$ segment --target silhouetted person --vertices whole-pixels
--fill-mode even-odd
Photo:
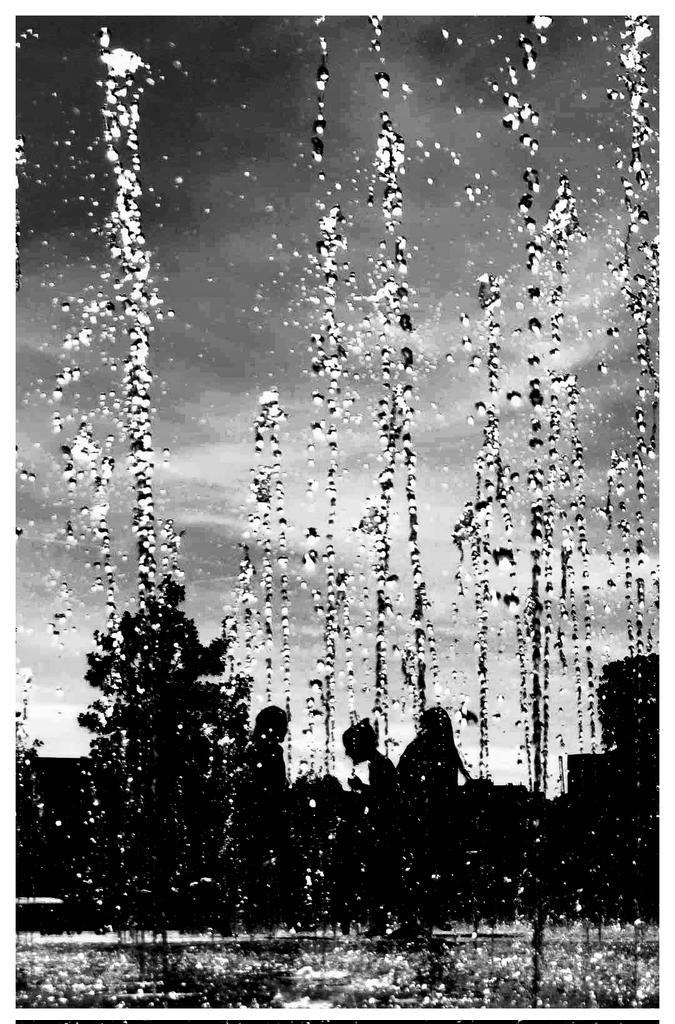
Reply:
[[[289,867],[290,912],[286,924],[300,930],[309,930],[336,925],[340,919],[343,879],[342,864],[337,852],[338,839],[345,814],[345,804],[350,799],[338,779],[329,774],[318,776],[313,773],[301,775],[295,780],[289,795],[290,856]]]
[[[445,898],[456,833],[453,822],[456,818],[457,799],[460,773],[467,781],[471,778],[456,748],[451,720],[446,710],[439,706],[424,711],[420,718],[418,733],[402,754],[398,766],[398,779],[402,794],[404,861],[404,897],[402,930],[430,929],[435,923],[441,923],[447,908]]]
[[[447,711],[439,705],[425,710],[420,717],[418,733],[401,755],[398,767],[398,781],[407,799],[421,806],[439,809],[455,801],[460,774],[467,780],[472,779],[456,747],[452,725]]]
[[[324,921],[334,928],[340,923],[342,902],[340,894],[342,867],[341,852],[339,848],[339,835],[347,819],[351,794],[345,792],[338,779],[330,774],[326,774],[319,781],[317,800],[322,830],[322,875],[325,887],[324,901]]]
[[[385,930],[388,912],[397,905],[400,880],[400,864],[398,834],[399,795],[395,768],[391,761],[377,749],[377,737],[369,719],[364,719],[345,731],[343,738],[345,752],[355,765],[368,762],[368,783],[363,783],[355,774],[348,780],[357,802],[352,817],[365,875],[365,889],[364,900],[367,908],[370,934],[382,934]]]
[[[283,891],[283,870],[287,849],[287,825],[286,818],[288,783],[282,745],[289,724],[284,709],[270,705],[260,711],[257,716],[251,739],[246,749],[237,818],[241,855],[241,873],[244,881],[245,913],[249,930],[259,926],[274,927],[280,923]]]

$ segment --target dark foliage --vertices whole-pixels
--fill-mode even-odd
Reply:
[[[30,740],[25,728],[25,710],[16,712],[16,762],[15,766],[16,818],[16,830],[17,894],[23,896],[37,896],[37,887],[43,850],[43,837],[41,825],[42,800],[37,778],[36,764],[39,749],[42,745],[41,740]]]
[[[223,853],[232,819],[235,780],[246,742],[250,685],[228,656],[229,642],[225,631],[206,647],[200,642],[196,627],[180,608],[184,598],[184,589],[167,576],[143,613],[122,615],[117,636],[97,634],[97,648],[88,656],[87,681],[102,694],[78,720],[95,735],[91,745],[91,777],[98,809],[93,826],[93,853],[91,869],[104,921],[161,929],[176,915],[199,918],[205,900],[213,905],[213,889],[221,883]]]

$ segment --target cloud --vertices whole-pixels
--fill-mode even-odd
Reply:
[[[316,105],[317,29],[310,18],[164,19],[112,18],[113,39],[142,53],[155,69],[156,85],[143,96],[141,130],[145,229],[161,293],[176,316],[159,322],[149,350],[154,379],[157,511],[187,530],[183,546],[189,609],[206,635],[217,629],[221,607],[231,600],[241,540],[247,527],[249,470],[256,463],[251,432],[258,392],[276,383],[288,415],[282,435],[293,605],[295,710],[297,721],[324,642],[310,594],[323,575],[307,578],[300,565],[308,526],[326,536],[326,447],[316,443],[314,468],[308,464],[309,424],[327,413],[311,404],[312,391],[326,386],[309,372],[311,334],[320,329],[323,292],[315,258],[320,216],[336,200],[346,213],[346,249],[340,253],[338,315],[350,354],[343,388],[357,393],[352,420],[339,425],[340,465],[336,551],[340,566],[360,572],[357,526],[368,498],[376,498],[380,448],[373,417],[380,396],[378,324],[367,335],[362,322],[383,232],[378,181],[374,208],[366,206],[382,100],[373,77],[379,58],[369,53],[366,19],[329,18],[325,24],[330,75],[326,96],[325,181],[319,182],[308,142]],[[410,17],[386,20],[387,67],[395,84],[387,108],[407,144],[403,230],[409,243],[415,362],[415,421],[422,557],[439,641],[443,701],[465,693],[477,704],[474,581],[460,600],[454,578],[458,562],[451,531],[475,487],[475,459],[485,427],[475,405],[487,395],[486,332],[477,301],[477,277],[487,271],[504,277],[499,407],[504,451],[521,476],[514,514],[522,602],[529,586],[529,379],[536,373],[527,361],[537,346],[527,331],[525,234],[516,211],[529,155],[502,126],[505,53],[517,51],[513,19],[461,18],[445,42],[438,19]],[[36,669],[36,701],[51,743],[80,750],[72,713],[49,712],[55,685],[67,685],[68,701],[90,698],[81,676],[93,626],[102,623],[102,603],[90,591],[97,548],[86,539],[66,551],[61,531],[90,498],[84,485],[68,496],[61,478],[59,449],[94,408],[97,436],[113,435],[118,467],[111,516],[124,604],[133,592],[134,540],[130,530],[131,493],[119,412],[114,412],[128,341],[121,326],[113,343],[98,335],[77,357],[83,376],[63,397],[64,433],[51,434],[53,376],[62,368],[61,337],[77,318],[77,305],[62,313],[61,298],[110,290],[103,240],[88,229],[102,222],[112,198],[112,183],[99,149],[101,95],[90,86],[97,71],[93,19],[53,19],[41,29],[40,44],[20,51],[19,115],[27,137],[28,168],[21,192],[25,278],[19,298],[19,456],[39,473],[35,486],[19,486],[18,507],[27,542],[19,547],[21,656]],[[588,240],[572,247],[559,370],[577,373],[582,390],[580,425],[584,445],[596,662],[625,649],[622,564],[617,567],[617,588],[608,588],[604,524],[594,509],[603,501],[610,450],[634,442],[635,337],[606,267],[622,235],[624,214],[616,159],[628,141],[628,118],[605,102],[606,87],[616,79],[619,19],[557,19],[533,80],[519,72],[518,90],[538,104],[541,184],[535,207],[538,224],[545,217],[561,170],[569,172]],[[495,774],[510,778],[520,737],[513,621],[498,602],[490,610],[490,716]],[[388,640],[401,643],[409,631],[411,592],[404,468],[399,465],[392,531],[392,569],[401,577]],[[76,626],[67,649],[54,649],[46,631],[55,604],[45,581],[46,565],[72,585]],[[358,590],[353,617],[364,628],[358,657],[361,710],[372,701],[372,633]],[[575,687],[555,667],[555,728],[575,743]],[[649,531],[644,573],[655,568],[654,539]],[[546,268],[539,280],[545,297],[558,278]],[[525,404],[517,411],[503,396],[521,390]],[[392,655],[392,690],[399,689],[399,668]],[[407,712],[391,716],[402,736]],[[554,597],[559,604],[559,566],[556,555]],[[636,504],[631,492],[627,512],[633,524]],[[66,29],[70,60],[61,61]],[[546,336],[536,349],[546,359]]]

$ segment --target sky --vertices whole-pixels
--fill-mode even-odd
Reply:
[[[474,462],[485,425],[476,407],[487,395],[485,348],[477,281],[484,272],[502,277],[500,412],[505,454],[519,476],[514,511],[520,593],[528,586],[529,355],[539,350],[528,329],[526,241],[518,206],[530,162],[541,174],[532,214],[543,223],[563,171],[570,178],[585,239],[572,242],[561,354],[545,369],[578,374],[589,533],[594,665],[627,654],[621,543],[616,529],[610,541],[616,564],[606,558],[607,532],[602,515],[611,450],[633,451],[636,366],[635,334],[606,261],[615,261],[627,222],[618,161],[631,151],[627,99],[607,97],[617,87],[622,18],[555,17],[542,44],[524,18],[384,17],[380,53],[371,51],[372,28],[365,17],[292,17],[108,17],[111,45],[133,50],[151,67],[154,83],[142,92],[139,130],[144,230],[165,312],[152,337],[157,512],[184,530],[181,558],[187,592],[186,605],[205,641],[216,635],[235,588],[241,541],[247,539],[259,568],[260,548],[248,533],[250,467],[256,465],[252,427],[261,392],[276,385],[286,417],[281,438],[289,530],[294,751],[302,757],[304,702],[322,652],[322,628],[309,593],[323,573],[308,577],[301,563],[309,527],[325,538],[326,445],[317,441],[314,466],[307,464],[312,423],[321,417],[311,395],[326,386],[311,373],[310,335],[319,330],[323,296],[315,257],[320,218],[338,201],[345,216],[337,309],[348,351],[345,392],[355,400],[339,428],[337,563],[357,575],[364,565],[356,528],[376,490],[380,441],[372,419],[381,393],[376,336],[363,323],[374,311],[367,277],[383,236],[380,184],[372,208],[367,203],[381,111],[386,109],[406,145],[401,229],[408,241],[413,334],[400,341],[413,349],[421,552],[439,650],[441,687],[435,697],[453,712],[478,709],[476,621],[469,570],[462,597],[455,582],[459,555],[451,534],[475,488]],[[30,675],[30,726],[48,754],[84,754],[89,740],[75,718],[94,695],[83,679],[94,630],[104,625],[104,597],[91,590],[98,553],[86,528],[86,493],[67,493],[59,452],[88,414],[100,440],[113,433],[117,462],[110,523],[123,605],[133,608],[134,546],[129,526],[132,497],[116,407],[127,338],[95,333],[89,348],[65,352],[62,340],[83,326],[82,306],[110,292],[112,265],[100,229],[115,195],[102,137],[103,69],[98,52],[99,19],[50,17],[17,19],[17,132],[24,136],[26,160],[19,179],[22,281],[17,300],[17,458],[18,462],[17,645],[20,685]],[[489,613],[489,765],[496,781],[521,781],[518,682],[513,619],[496,596]],[[398,472],[392,526],[393,617],[389,626],[393,759],[413,734],[396,648],[409,636],[411,590],[403,472]],[[588,722],[581,747],[576,736],[575,683],[556,661],[551,682],[551,755],[588,749]],[[372,711],[373,651],[367,605],[355,594],[357,708],[365,716]],[[510,91],[539,111],[539,150],[532,156],[502,124]],[[648,466],[646,531],[647,623],[657,633],[651,572],[657,564],[656,465]],[[327,44],[324,160],[316,164],[311,146],[322,35]],[[643,44],[648,53],[650,119],[657,128],[657,32]],[[457,733],[470,768],[478,764],[478,729],[457,716]],[[656,156],[646,150],[653,172],[646,239],[657,233]],[[519,33],[531,35],[538,53],[534,75],[522,67]],[[345,724],[344,656],[339,644],[337,724]],[[53,382],[66,365],[81,371],[56,402]],[[634,480],[629,475],[627,521],[635,527]],[[390,97],[383,97],[374,73],[390,75]],[[66,610],[66,628],[53,636],[54,614]],[[282,700],[278,652],[275,645],[275,699]],[[258,664],[255,704],[263,700],[262,663]],[[76,544],[66,543],[66,522],[73,524]],[[495,569],[494,595],[507,587]],[[62,432],[52,431],[54,412],[62,417]]]

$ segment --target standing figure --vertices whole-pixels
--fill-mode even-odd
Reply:
[[[299,932],[335,927],[340,923],[343,901],[350,902],[350,888],[345,886],[345,875],[339,849],[340,841],[345,838],[344,830],[345,806],[351,799],[335,776],[328,774],[319,777],[312,773],[298,776],[289,793],[289,828],[290,850],[288,879],[290,913],[285,924]]]
[[[429,930],[436,924],[441,924],[447,912],[448,887],[454,849],[452,844],[457,842],[456,827],[459,775],[470,781],[470,776],[456,748],[451,720],[446,710],[438,706],[427,710],[421,714],[418,733],[401,755],[398,767],[398,777],[402,795],[404,863],[402,930],[413,932]]]
[[[269,930],[281,924],[285,886],[284,874],[288,848],[286,819],[288,782],[282,746],[288,727],[286,711],[270,704],[261,710],[257,716],[251,739],[246,749],[236,817],[246,925],[249,932],[261,927]]]
[[[389,913],[397,906],[400,881],[400,863],[398,833],[399,795],[395,768],[391,761],[377,749],[377,735],[367,718],[345,730],[343,737],[345,752],[355,765],[368,762],[368,784],[364,783],[354,774],[348,781],[354,795],[352,819],[354,831],[355,845],[364,878],[364,901],[369,923],[369,935],[384,934]]]

